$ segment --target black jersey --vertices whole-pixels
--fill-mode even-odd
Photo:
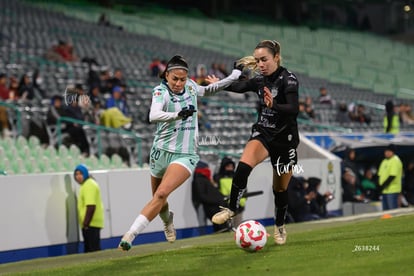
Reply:
[[[233,83],[225,90],[241,93],[252,91],[257,93],[260,101],[259,108],[259,114],[257,122],[252,126],[252,138],[258,135],[262,134],[269,140],[276,141],[282,144],[292,144],[296,147],[299,142],[299,138],[297,122],[297,118],[299,106],[298,101],[298,90],[299,84],[295,75],[283,67],[279,67],[274,73],[269,76],[259,75],[248,80],[241,80]],[[263,87],[267,86],[272,93],[273,97],[273,104],[272,108],[268,108],[264,102],[264,92]]]

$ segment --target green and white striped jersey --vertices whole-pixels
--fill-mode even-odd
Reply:
[[[182,93],[176,94],[171,91],[165,81],[162,82],[153,89],[152,101],[150,113],[150,122],[157,122],[157,127],[153,144],[153,147],[175,153],[195,153],[198,145],[198,126],[197,111],[191,116],[184,120],[177,114],[184,108],[188,108],[197,110],[197,96],[208,96],[212,95],[228,86],[232,82],[238,79],[241,72],[238,70],[233,70],[232,74],[226,78],[215,83],[205,86],[201,86],[192,80],[188,78]]]

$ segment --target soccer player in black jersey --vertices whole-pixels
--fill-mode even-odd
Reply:
[[[275,208],[275,230],[274,237],[275,243],[280,245],[285,244],[287,236],[285,226],[285,219],[287,211],[288,201],[287,188],[297,161],[297,154],[296,149],[299,143],[299,138],[297,122],[297,117],[299,108],[298,97],[298,81],[295,75],[280,65],[281,59],[280,44],[273,40],[264,40],[259,43],[254,50],[253,57],[247,57],[236,62],[236,67],[254,65],[255,69],[259,74],[249,79],[235,81],[225,90],[241,93],[253,91],[258,94],[260,101],[258,121],[253,125],[251,136],[245,147],[233,179],[229,208],[224,208],[213,216],[212,221],[217,224],[223,224],[234,216],[238,207],[239,201],[246,189],[248,177],[254,167],[270,156],[273,169],[273,189]]]

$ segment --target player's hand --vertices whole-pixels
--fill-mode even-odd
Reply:
[[[238,63],[238,61],[235,61],[233,64],[233,69],[236,69],[242,71],[244,70],[244,65],[242,63]]]
[[[218,82],[220,79],[214,75],[208,75],[205,79],[206,82],[210,84],[213,83]]]
[[[189,117],[193,115],[196,111],[195,109],[186,109],[188,108],[181,110],[178,114],[178,116],[182,118],[184,120],[185,120]]]
[[[264,101],[265,105],[269,108],[272,108],[273,104],[273,99],[272,94],[268,87],[264,87]]]

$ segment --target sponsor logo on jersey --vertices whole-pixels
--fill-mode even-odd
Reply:
[[[155,91],[154,94],[155,97],[161,96],[163,94],[159,91]]]

